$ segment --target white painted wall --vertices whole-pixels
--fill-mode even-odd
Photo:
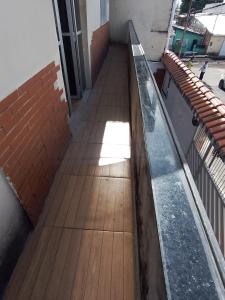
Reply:
[[[112,41],[123,42],[128,42],[128,35],[127,20],[133,20],[135,28],[137,32],[139,39],[143,46],[145,52],[148,59],[156,60],[160,59],[166,45],[170,20],[172,9],[173,4],[173,0],[165,0],[161,1],[157,0],[110,0],[110,33]]]
[[[88,0],[86,1],[87,17],[88,36],[88,42],[90,46],[91,44],[92,36],[93,32],[99,28],[100,26],[100,0]]]
[[[90,69],[91,71],[91,48],[92,38],[93,32],[103,25],[102,23],[101,25],[101,1],[99,0],[86,0],[87,21],[87,27],[88,45],[89,55]],[[105,0],[107,4],[109,1],[109,0]]]
[[[167,110],[172,122],[179,141],[182,149],[185,155],[186,155],[195,133],[197,128],[192,125],[192,121],[193,113],[178,89],[173,79],[170,79],[170,76],[168,72],[166,72],[162,89],[162,94]]]
[[[52,3],[52,0],[22,0],[18,1],[8,0],[1,0],[0,19],[0,101],[49,63],[54,60],[58,63],[60,63],[55,25]],[[59,85],[63,88],[63,82],[61,76]]]
[[[207,49],[207,53],[212,54],[219,54],[220,50],[225,39],[225,36],[213,36],[212,34],[209,45]]]
[[[219,54],[219,56],[225,56],[225,39],[221,47]]]
[[[93,32],[99,28],[101,24],[100,4],[100,0],[86,0],[87,21],[87,30],[88,48],[89,63],[90,75],[91,73],[91,45]]]

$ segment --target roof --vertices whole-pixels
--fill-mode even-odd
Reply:
[[[225,3],[210,3],[212,4],[208,4],[203,8],[203,12],[208,12],[206,13],[210,12],[215,13],[220,13],[225,12]]]
[[[193,29],[188,28],[185,30],[191,33],[199,35],[204,35],[200,33],[193,30]],[[171,26],[176,29],[184,30],[184,27],[182,26],[176,25]]]
[[[200,122],[204,125],[206,130],[215,143],[218,148],[224,152],[225,152],[225,105],[220,99],[216,97],[214,93],[206,87],[202,81],[189,69],[185,65],[174,53],[170,51],[166,51],[163,55],[162,60],[166,67],[169,72],[173,78],[181,93],[193,111],[197,116]]]
[[[198,14],[197,16],[196,14],[196,19],[203,24],[204,28],[205,26],[209,32],[215,35],[225,35],[225,15],[218,14],[206,15],[202,14]]]

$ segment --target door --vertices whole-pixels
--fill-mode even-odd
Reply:
[[[220,56],[225,56],[225,41],[224,41],[221,48],[219,55]]]
[[[84,78],[83,72],[84,72],[83,64],[82,41],[82,34],[80,22],[79,7],[78,0],[53,0],[54,11],[55,15],[56,25],[61,59],[64,79],[67,96],[69,101],[76,99],[81,99],[83,91],[85,87],[83,78]]]

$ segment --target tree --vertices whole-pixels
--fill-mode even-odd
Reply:
[[[195,11],[202,11],[202,10],[205,6],[206,4],[215,3],[221,3],[224,1],[222,0],[193,0],[192,5],[192,9]],[[182,0],[180,8],[180,13],[187,13],[189,5],[189,1],[191,0]]]

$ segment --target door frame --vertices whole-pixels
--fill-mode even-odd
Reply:
[[[73,96],[70,97],[72,98],[80,98],[82,95],[83,90],[82,89],[82,80],[81,71],[80,56],[78,44],[78,34],[76,20],[76,14],[74,0],[64,0],[66,1],[66,5],[68,20],[69,30],[69,34],[72,52],[73,62],[75,77],[77,91],[77,95]],[[80,29],[79,34],[81,34],[81,30]]]
[[[72,112],[72,106],[70,90],[69,83],[67,68],[66,63],[65,53],[63,41],[63,37],[61,27],[60,18],[59,13],[57,0],[52,0],[54,16],[55,17],[56,33],[57,31],[58,44],[59,50],[61,54],[60,59],[62,67],[64,71],[63,73],[63,77],[66,93],[69,109],[70,115]]]
[[[63,33],[62,31],[60,19],[60,14],[57,0],[52,0],[54,13],[55,17],[56,28],[58,39],[58,45],[60,49],[61,55],[61,62],[63,70],[64,80],[67,97],[70,113],[72,112],[72,100],[81,98],[83,94],[83,88],[82,75],[80,57],[78,41],[78,37],[82,34],[82,31],[77,31],[76,14],[74,0],[65,0],[66,7],[68,20],[69,33]],[[73,66],[75,78],[75,82],[77,91],[77,95],[71,95],[69,81],[67,68],[66,61],[66,57],[65,53],[63,40],[63,36],[70,36],[70,42],[72,53]]]

